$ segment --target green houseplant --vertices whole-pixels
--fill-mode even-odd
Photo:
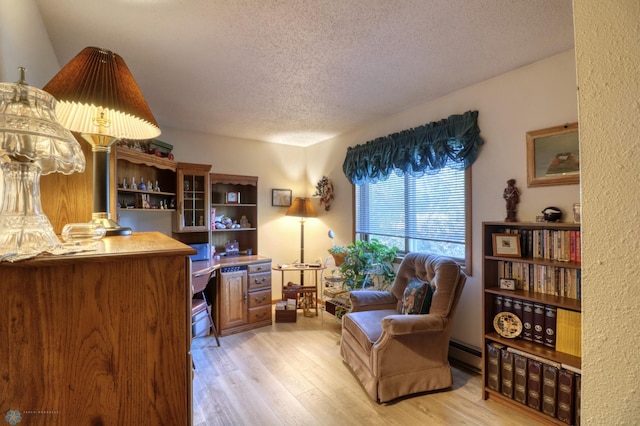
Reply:
[[[374,285],[374,276],[381,288],[386,288],[391,285],[395,277],[395,270],[393,264],[398,249],[395,247],[389,247],[381,243],[375,239],[368,241],[364,241],[358,240],[346,246],[333,246],[329,251],[336,261],[336,265],[339,269],[343,279],[343,285],[351,291],[368,287]]]

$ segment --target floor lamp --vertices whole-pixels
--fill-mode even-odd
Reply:
[[[287,211],[285,215],[289,216],[300,217],[301,229],[300,252],[300,263],[304,264],[304,224],[305,218],[316,217],[316,213],[312,205],[310,198],[296,197],[292,204]],[[301,285],[304,285],[304,271],[300,271],[300,275]]]
[[[126,235],[131,233],[131,229],[122,227],[115,221],[111,219],[110,208],[110,192],[109,159],[111,146],[122,139],[135,140],[147,140],[159,136],[161,132],[143,96],[126,64],[120,56],[107,50],[94,47],[86,47],[70,62],[43,88],[57,99],[56,113],[61,124],[73,132],[79,133],[92,147],[93,165],[93,210],[91,222],[102,224],[107,230],[107,235]]]

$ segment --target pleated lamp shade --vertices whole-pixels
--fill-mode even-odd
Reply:
[[[310,198],[296,197],[292,204],[289,208],[286,213],[287,216],[291,216],[304,218],[311,217],[316,217],[317,215],[314,209]]]
[[[87,47],[71,60],[43,89],[55,97],[57,101],[56,113],[60,122],[69,130],[83,134],[104,134],[117,139],[149,139],[159,136],[161,132],[153,115],[132,75],[124,61],[120,56],[108,50],[94,47]],[[108,121],[101,127],[97,121],[98,117],[105,117]]]

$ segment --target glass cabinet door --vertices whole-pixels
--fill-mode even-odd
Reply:
[[[180,164],[177,175],[178,183],[178,195],[179,201],[176,218],[177,219],[176,228],[177,232],[196,232],[207,231],[209,228],[209,178],[208,180],[210,166],[206,166],[208,170],[200,170],[193,168],[193,164],[191,168],[180,168]]]

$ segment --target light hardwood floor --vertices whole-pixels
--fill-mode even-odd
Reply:
[[[193,383],[194,405],[194,425],[460,425],[538,425],[535,421],[495,402],[481,400],[481,376],[458,367],[453,369],[454,383],[452,389],[403,398],[386,404],[377,404],[370,399],[342,360],[339,353],[340,325],[330,314],[322,313],[323,317],[305,317],[299,310],[296,323],[279,323],[266,327],[220,338],[221,347],[216,347],[214,337],[196,338],[191,347],[196,368]]]

